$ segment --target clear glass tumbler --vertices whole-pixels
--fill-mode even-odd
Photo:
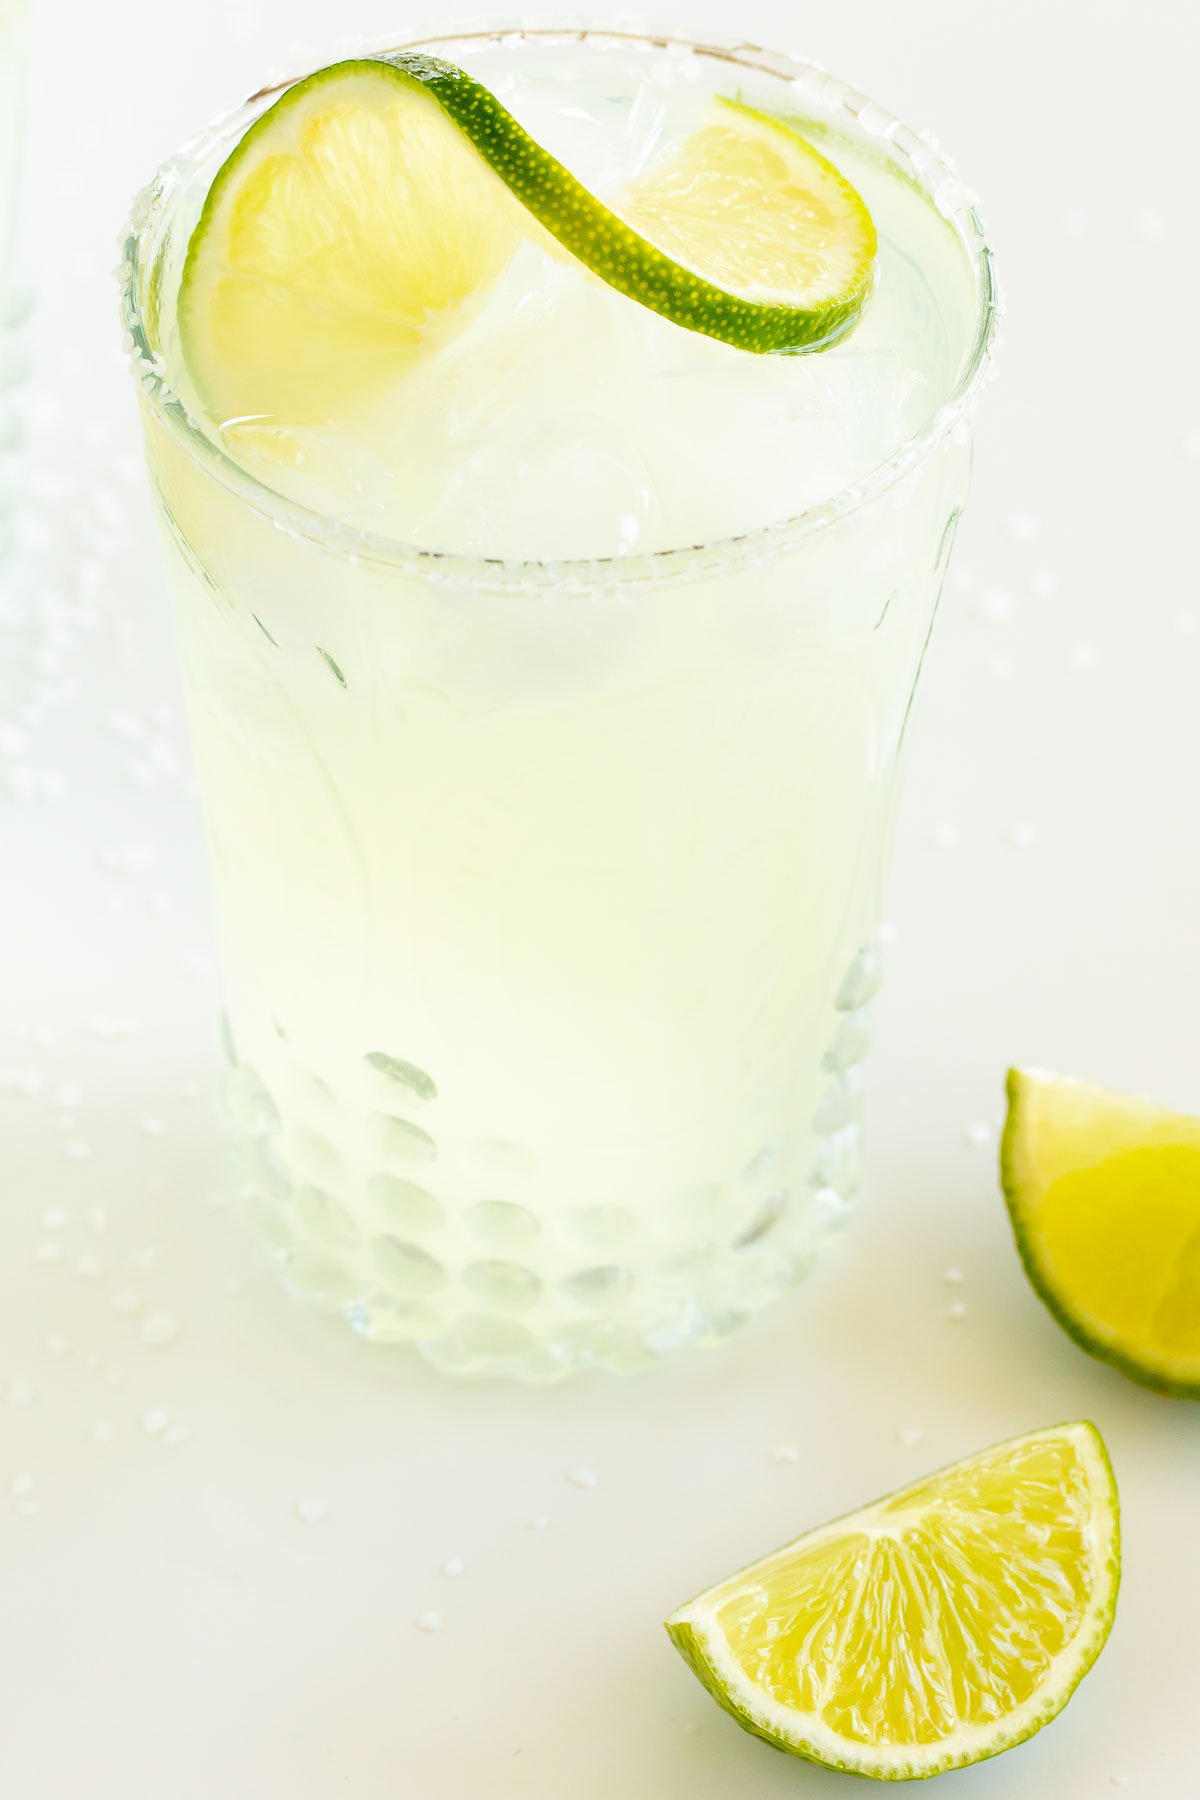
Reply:
[[[725,52],[739,76],[775,79],[889,157],[930,194],[968,259],[973,297],[962,368],[935,417],[864,482],[799,518],[712,545],[588,562],[488,561],[420,551],[308,511],[262,486],[195,425],[165,380],[162,313],[187,237],[181,221],[264,97],[188,148],[138,201],[129,235],[124,304],[174,596],[211,856],[224,974],[229,1113],[247,1211],[292,1288],[380,1343],[409,1342],[441,1370],[549,1379],[583,1364],[630,1371],[682,1346],[720,1341],[796,1281],[852,1205],[859,1180],[863,1061],[880,969],[874,944],[906,723],[968,481],[967,417],[988,357],[995,308],[991,263],[974,211],[942,163],[916,136],[819,71],[742,46]]]

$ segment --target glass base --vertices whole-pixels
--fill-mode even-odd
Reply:
[[[420,1114],[429,1098],[422,1070],[380,1056],[379,1079],[392,1085],[388,1144],[379,1146],[379,1170],[348,1185],[337,1147],[352,1127],[331,1088],[309,1072],[292,1071],[288,1122],[255,1069],[231,1058],[225,1094],[242,1210],[293,1294],[344,1319],[359,1335],[379,1345],[406,1345],[443,1373],[548,1382],[585,1367],[632,1374],[683,1348],[721,1343],[797,1283],[853,1207],[859,1179],[862,1126],[861,1062],[869,1042],[867,1004],[879,985],[878,956],[865,948],[837,993],[837,1026],[821,1062],[823,1089],[817,1111],[786,1157],[775,1143],[765,1144],[735,1184],[691,1187],[642,1218],[618,1203],[545,1209],[497,1193],[522,1193],[520,1146],[476,1140],[473,1185],[452,1194],[434,1171],[435,1139],[401,1109]],[[302,1124],[296,1116],[297,1076],[306,1089]]]

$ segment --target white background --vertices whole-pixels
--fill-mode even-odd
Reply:
[[[22,566],[0,582],[0,1185],[0,1793],[15,1800],[468,1800],[726,1799],[846,1795],[846,1780],[787,1761],[746,1738],[710,1704],[667,1644],[659,1620],[699,1587],[803,1528],[992,1440],[1067,1416],[1091,1416],[1107,1435],[1123,1492],[1127,1575],[1110,1647],[1063,1717],[1028,1747],[941,1784],[947,1799],[1085,1800],[1126,1784],[1132,1800],[1191,1800],[1199,1792],[1200,1412],[1140,1391],[1073,1348],[1028,1291],[1011,1246],[984,1126],[998,1125],[1006,1062],[1045,1064],[1200,1110],[1197,801],[1200,633],[1194,534],[1200,457],[1194,86],[1200,35],[1184,5],[1086,0],[823,0],[657,0],[666,23],[775,41],[836,69],[951,148],[983,201],[1011,299],[999,381],[984,397],[974,494],[927,673],[889,911],[896,929],[874,1063],[869,1175],[858,1220],[809,1286],[742,1341],[633,1385],[584,1382],[545,1393],[450,1386],[288,1303],[221,1209],[222,1157],[212,1119],[216,994],[200,844],[165,607],[108,273],[127,196],[179,141],[308,46],[412,23],[405,1],[58,0],[39,16],[30,181],[38,306]]]

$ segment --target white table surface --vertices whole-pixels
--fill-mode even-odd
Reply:
[[[212,1120],[216,994],[201,845],[160,574],[108,273],[127,195],[180,140],[306,42],[405,25],[404,0],[214,0],[59,0],[40,9],[31,170],[37,287],[30,474],[20,570],[0,579],[0,1015],[0,1793],[10,1800],[455,1800],[845,1796],[847,1780],[776,1757],[718,1714],[669,1647],[659,1620],[692,1591],[804,1527],[1003,1436],[1072,1415],[1094,1418],[1109,1440],[1125,1503],[1126,1580],[1111,1644],[1063,1717],[1028,1747],[941,1783],[945,1797],[1083,1800],[1125,1785],[1132,1800],[1190,1800],[1200,1792],[1200,1409],[1146,1394],[1075,1350],[1027,1289],[1008,1238],[991,1142],[1007,1061],[1033,1061],[1200,1109],[1199,609],[1194,541],[1200,438],[1193,82],[1200,35],[1182,7],[1078,0],[907,0],[795,8],[784,0],[657,0],[665,20],[799,46],[944,139],[983,196],[1011,298],[1001,379],[985,396],[973,502],[928,668],[890,904],[895,936],[873,1067],[869,1173],[859,1218],[806,1290],[739,1342],[632,1385],[585,1381],[546,1392],[450,1386],[292,1305],[221,1206],[222,1151]]]

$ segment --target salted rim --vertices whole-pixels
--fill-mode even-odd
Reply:
[[[142,280],[152,272],[157,226],[196,161],[220,141],[246,129],[265,100],[301,80],[310,69],[270,82],[185,144],[134,198],[117,271],[129,363],[141,393],[185,450],[260,517],[299,540],[353,559],[438,579],[512,589],[604,589],[709,573],[769,559],[868,505],[903,478],[964,421],[990,368],[1000,306],[993,256],[972,197],[948,162],[930,143],[870,99],[812,63],[735,39],[691,39],[620,20],[595,24],[474,18],[414,31],[398,45],[389,38],[337,44],[330,60],[481,39],[575,40],[614,44],[633,42],[666,50],[684,50],[777,77],[799,97],[834,122],[844,113],[856,133],[883,147],[912,178],[959,237],[975,282],[979,310],[974,341],[958,382],[927,422],[866,475],[832,496],[788,518],[720,539],[651,552],[594,558],[489,558],[425,548],[358,527],[289,499],[241,466],[206,434],[168,384],[166,364],[148,339],[142,304]]]

